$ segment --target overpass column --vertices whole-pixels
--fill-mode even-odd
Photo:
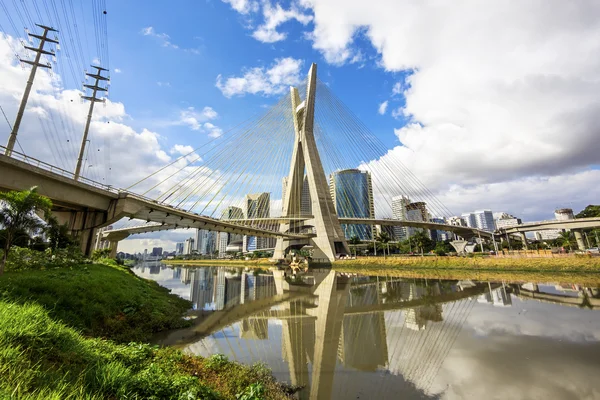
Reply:
[[[116,258],[118,246],[118,241],[109,241],[110,254],[109,255],[110,258]]]
[[[523,247],[526,251],[528,249],[527,242],[527,240],[525,232],[520,232],[521,237],[523,245]]]
[[[579,230],[573,230],[574,235],[577,242],[578,248],[580,250],[585,250],[585,244],[583,239],[582,232]]]

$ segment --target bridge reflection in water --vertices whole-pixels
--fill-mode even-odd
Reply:
[[[190,328],[172,332],[157,338],[158,343],[177,346],[191,353],[206,356],[221,352],[231,359],[246,363],[266,362],[278,380],[305,387],[296,396],[302,399],[389,398],[438,398],[432,385],[474,306],[511,307],[513,298],[522,298],[594,308],[600,305],[598,290],[578,287],[559,288],[549,292],[536,284],[509,284],[466,281],[411,280],[387,277],[348,276],[328,269],[312,270],[297,276],[291,276],[279,270],[255,271],[210,267],[192,269],[151,266],[150,274],[172,274],[171,281],[189,285],[189,298],[194,304],[195,325]]]

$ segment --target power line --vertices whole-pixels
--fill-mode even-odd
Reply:
[[[39,46],[36,48],[24,46],[27,49],[36,52],[36,56],[33,62],[21,59],[22,62],[32,65],[32,69],[25,90],[16,118],[7,146],[5,153],[5,155],[10,156],[14,147],[18,132],[25,109],[38,67],[46,68],[50,68],[50,64],[40,64],[41,55],[44,54],[53,56],[56,54],[52,51],[47,51],[43,49],[46,42],[58,44],[58,40],[51,39],[47,37],[49,32],[58,32],[54,29],[43,25],[35,24],[44,29],[43,35],[39,35],[28,33],[29,36],[40,40]]]
[[[100,81],[108,81],[109,79],[101,75],[102,71],[106,71],[106,69],[98,66],[91,66],[96,69],[96,74],[92,74],[86,73],[86,75],[95,79],[95,83],[92,85],[83,85],[93,91],[92,96],[83,96],[83,99],[90,101],[90,105],[83,136],[74,176],[74,180],[78,180],[80,175],[82,162],[85,150],[90,124],[95,102],[104,102],[106,99],[100,99],[96,97],[98,91],[105,91],[108,89],[98,86]]]

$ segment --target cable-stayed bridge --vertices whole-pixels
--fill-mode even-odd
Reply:
[[[492,232],[435,222],[434,216],[449,216],[453,214],[395,157],[317,77],[317,65],[312,64],[302,92],[294,87],[272,107],[257,117],[245,121],[220,137],[211,139],[123,190],[95,182],[77,174],[27,156],[14,150],[0,158],[0,188],[22,190],[34,186],[54,201],[54,213],[80,239],[82,251],[89,254],[96,245],[98,229],[125,219],[132,221],[103,234],[115,252],[118,241],[137,233],[184,228],[203,229],[220,232],[230,237],[249,236],[274,240],[275,260],[282,259],[291,250],[309,246],[314,258],[332,260],[339,254],[349,254],[347,239],[354,235],[363,241],[372,240],[378,227],[389,226],[401,235],[410,236],[411,230],[418,229],[452,232],[465,239],[476,237],[493,240]]]

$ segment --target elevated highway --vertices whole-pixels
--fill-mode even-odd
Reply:
[[[0,154],[0,190],[26,190],[37,185],[39,193],[50,198],[53,203],[52,212],[58,219],[61,224],[66,224],[72,235],[80,241],[82,251],[89,255],[93,249],[97,230],[124,218],[139,219],[158,223],[148,229],[155,230],[182,228],[199,228],[239,234],[274,238],[283,237],[294,239],[305,238],[309,235],[288,234],[258,227],[245,226],[200,215],[164,204],[128,191],[122,190],[81,177],[76,181],[72,173],[14,151],[11,157]],[[129,235],[125,229],[111,231],[113,236],[107,239],[115,242]]]

